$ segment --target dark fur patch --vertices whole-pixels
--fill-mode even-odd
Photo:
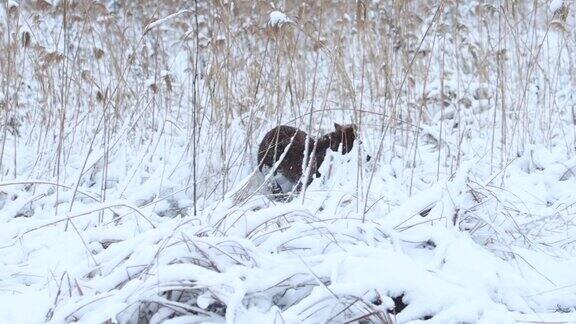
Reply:
[[[303,165],[305,154],[306,142],[308,141],[309,152],[307,161],[310,163],[310,175],[307,184],[310,184],[314,176],[319,176],[318,169],[324,160],[328,148],[337,151],[342,143],[342,153],[345,154],[351,151],[356,137],[355,128],[351,125],[341,125],[334,123],[335,131],[325,135],[316,140],[308,136],[304,131],[290,126],[282,125],[276,127],[268,132],[262,140],[259,146],[258,154],[259,170],[261,171],[264,166],[272,167],[280,158],[288,146],[289,146],[285,156],[280,163],[276,171],[298,186],[297,189],[301,186],[301,179],[303,175]]]

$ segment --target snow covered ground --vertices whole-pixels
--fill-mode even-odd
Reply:
[[[574,4],[564,1],[505,2],[493,1],[334,1],[318,3],[208,2],[71,2],[61,1],[7,2],[0,5],[0,112],[0,323],[137,323],[515,323],[576,323],[576,81]],[[269,199],[255,160],[257,145],[267,130],[283,122],[317,135],[330,131],[332,122],[356,123],[362,142],[346,155],[330,152],[320,170],[322,176],[288,203]]]

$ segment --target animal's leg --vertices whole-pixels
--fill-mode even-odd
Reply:
[[[291,200],[291,196],[290,194],[285,192],[280,184],[274,179],[272,182],[272,199],[276,201],[283,202],[287,202]]]
[[[294,187],[294,182],[290,180],[291,179],[285,176],[280,172],[278,172],[274,177],[274,179],[281,190],[284,193],[290,192]]]
[[[271,182],[271,190],[272,194],[276,195],[281,194],[283,193],[282,188],[274,178]]]

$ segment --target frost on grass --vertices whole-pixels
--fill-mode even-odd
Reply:
[[[1,66],[0,106],[3,110],[0,153],[0,322],[165,323],[300,323],[347,322],[452,323],[576,322],[576,226],[576,148],[574,78],[569,30],[549,30],[547,11],[532,9],[533,2],[517,3],[511,16],[504,6],[466,1],[438,13],[423,5],[404,7],[397,16],[390,1],[336,1],[322,8],[310,3],[284,9],[298,17],[298,27],[286,33],[271,33],[261,25],[264,18],[271,27],[293,22],[285,14],[251,2],[230,2],[218,7],[199,2],[198,31],[184,8],[171,3],[111,2],[113,13],[95,3],[70,3],[66,31],[62,25],[63,1],[51,6],[25,3],[7,18],[1,5],[0,35],[11,21],[11,32],[0,45]],[[329,151],[317,177],[305,191],[282,203],[267,196],[266,176],[256,172],[255,147],[266,131],[282,122],[321,134],[335,122],[357,121],[362,142],[346,155]],[[16,35],[30,34],[25,45]],[[573,26],[572,15],[566,15],[566,25]]]

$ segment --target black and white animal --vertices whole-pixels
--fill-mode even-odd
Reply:
[[[281,161],[274,172],[273,193],[277,194],[289,192],[294,189],[297,191],[300,190],[303,180],[303,167],[306,145],[306,141],[308,141],[308,156],[307,160],[310,166],[310,170],[307,185],[311,183],[314,177],[320,176],[318,171],[325,158],[327,149],[338,151],[340,146],[342,146],[341,153],[345,154],[351,151],[356,137],[356,127],[353,125],[342,125],[334,123],[335,130],[317,139],[310,137],[303,131],[294,127],[283,125],[278,126],[268,132],[264,137],[259,145],[258,156],[259,170],[265,174],[274,166],[277,161]]]

